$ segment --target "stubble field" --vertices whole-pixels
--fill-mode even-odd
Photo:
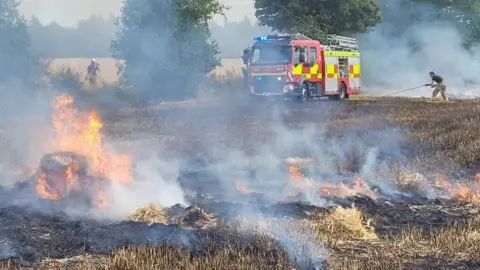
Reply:
[[[155,107],[104,113],[102,134],[124,146],[123,150],[149,147],[170,160],[190,160],[193,155],[199,163],[224,166],[237,162],[255,163],[261,170],[272,154],[277,157],[300,156],[299,160],[291,162],[284,174],[272,174],[279,179],[265,186],[249,177],[235,181],[228,170],[215,181],[195,174],[181,185],[186,189],[197,190],[198,194],[189,200],[194,207],[159,207],[154,204],[140,208],[129,217],[137,223],[99,225],[85,221],[87,234],[77,231],[67,218],[52,218],[51,214],[32,214],[10,206],[0,209],[0,234],[3,238],[2,268],[83,269],[315,269],[321,266],[329,269],[480,268],[480,216],[478,205],[480,201],[480,136],[480,102],[474,100],[445,102],[403,98],[359,98],[342,103],[323,101],[284,106],[266,103],[260,106],[234,103],[202,102],[166,104]],[[276,187],[289,194],[275,193],[275,198],[284,202],[274,202],[268,195]],[[7,249],[6,240],[16,238],[19,246]],[[247,216],[240,209],[265,213],[256,217]],[[190,240],[182,243],[175,242],[173,234]],[[120,243],[103,248],[104,241]],[[372,149],[376,149],[375,160],[371,158]],[[161,225],[147,225],[140,228],[142,222]],[[144,239],[146,230],[152,238]]]
[[[50,67],[52,71],[59,70],[63,68],[69,67],[76,72],[80,73],[82,79],[86,72],[87,67],[90,63],[91,59],[87,58],[57,58],[52,60]],[[100,80],[105,84],[112,84],[118,81],[117,71],[116,60],[112,58],[98,58],[94,59],[100,64]],[[227,73],[241,74],[241,67],[243,66],[243,62],[240,58],[236,59],[225,58],[227,59],[222,59],[222,66],[215,69],[212,73],[218,76],[227,75]]]

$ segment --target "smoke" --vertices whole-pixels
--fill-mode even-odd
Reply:
[[[288,201],[294,191],[302,194],[303,200],[315,205],[324,206],[327,202],[317,194],[315,186],[299,187],[287,166],[287,160],[298,160],[296,167],[302,167],[302,163],[310,163],[306,177],[318,184],[328,184],[337,185],[343,182],[351,183],[354,174],[371,185],[381,186],[387,190],[393,190],[393,182],[388,180],[388,173],[378,173],[379,169],[389,165],[388,162],[399,162],[406,159],[401,151],[403,136],[402,131],[391,127],[387,127],[373,131],[368,130],[369,126],[373,128],[377,124],[369,117],[357,119],[356,125],[348,125],[349,128],[343,130],[320,122],[315,123],[315,117],[309,118],[303,116],[281,113],[282,109],[267,111],[273,108],[269,107],[253,115],[252,118],[262,118],[268,115],[268,120],[262,119],[263,128],[268,129],[268,137],[250,141],[255,149],[252,153],[236,148],[208,144],[207,151],[212,151],[217,158],[211,169],[215,172],[225,190],[224,198],[234,198],[239,196],[234,184],[236,180],[245,182],[247,189],[260,193],[271,201],[280,202]],[[316,109],[320,111],[329,111],[332,118],[338,117],[346,109],[341,105],[324,103]],[[252,129],[243,131],[241,136],[245,138],[254,137],[256,130]],[[248,170],[253,170],[255,175],[244,173]]]
[[[384,5],[382,11],[382,22],[368,33],[359,37],[359,45],[362,57],[364,88],[368,92],[374,94],[388,94],[431,82],[428,72],[433,71],[443,77],[447,85],[447,93],[462,97],[466,95],[475,96],[480,95],[480,80],[476,72],[480,67],[480,52],[478,48],[467,49],[462,45],[466,34],[451,20],[441,19],[438,15],[440,10],[431,4],[415,3],[409,0],[395,1],[379,1]],[[415,96],[431,96],[433,89],[425,87],[403,93],[398,95]],[[468,89],[473,92],[465,94]]]
[[[239,224],[239,229],[244,232],[251,233],[249,232],[259,233],[271,237],[277,241],[280,247],[286,250],[290,260],[295,262],[299,265],[300,269],[313,269],[318,270],[323,268],[324,259],[328,256],[328,252],[323,244],[316,241],[312,241],[315,237],[314,233],[308,228],[303,226],[303,224],[295,224],[291,221],[282,218],[274,219],[269,219],[265,217],[260,217],[247,220],[241,220]]]
[[[206,165],[203,169],[209,170],[217,180],[196,178],[190,179],[209,193],[216,193],[220,201],[245,201],[244,195],[239,194],[234,181],[244,181],[248,188],[262,195],[269,203],[290,201],[292,196],[301,195],[302,200],[315,205],[325,206],[328,202],[312,187],[298,187],[285,164],[285,160],[292,157],[309,158],[316,164],[306,176],[316,183],[337,185],[344,182],[351,183],[355,174],[371,185],[381,186],[384,190],[395,191],[388,172],[381,171],[392,162],[405,160],[401,150],[404,135],[395,127],[374,128],[378,124],[370,117],[359,117],[345,128],[327,124],[329,118],[336,118],[339,122],[347,111],[347,105],[336,103],[321,103],[313,108],[291,108],[281,105],[265,105],[255,109],[240,103],[225,102],[214,109],[171,110],[170,114],[162,115],[161,110],[148,110],[153,132],[160,136],[170,137],[173,144],[179,148],[164,151],[154,143],[130,149],[136,157],[134,172],[134,184],[123,185],[112,180],[112,187],[107,194],[111,203],[106,214],[110,217],[124,218],[126,214],[147,203],[156,202],[165,207],[178,203],[187,204],[196,202],[187,198],[187,190],[181,187],[178,179],[181,174],[180,168],[187,167],[193,154],[202,157]],[[438,22],[427,24],[423,22],[412,25],[398,37],[386,34],[392,25],[387,21],[362,38],[362,49],[365,83],[383,90],[414,86],[428,82],[428,71],[433,70],[445,77],[449,86],[464,86],[468,80],[475,80],[473,72],[461,72],[466,67],[455,60],[461,59],[473,71],[475,62],[461,46],[461,35],[451,25]],[[125,71],[132,84],[139,88],[142,99],[148,101],[159,97],[178,97],[177,94],[190,94],[198,83],[196,76],[202,73],[198,70],[191,71],[185,69],[205,64],[202,68],[208,69],[206,62],[211,60],[205,52],[199,36],[192,32],[184,42],[179,42],[173,38],[172,25],[168,25],[159,33],[155,27],[159,22],[154,21],[143,31],[131,31],[122,36],[123,44],[120,49],[128,54],[130,66]],[[275,231],[268,229],[264,230],[274,234],[294,258],[299,242],[318,250],[306,257],[326,257],[324,252],[309,233],[299,240],[288,233],[278,233],[282,228]],[[248,204],[242,209],[244,216],[255,216],[259,211],[256,205]],[[143,139],[145,134],[133,129],[126,140]],[[130,8],[149,9],[144,1],[137,1]],[[180,88],[178,78],[185,80],[185,72],[189,72],[190,82]],[[28,134],[38,132],[26,126],[18,129]],[[144,128],[142,119],[133,121],[138,128]],[[166,13],[171,14],[171,7],[164,1]],[[412,50],[411,40],[421,45]],[[192,58],[183,58],[183,52],[191,53]],[[17,112],[12,105],[8,110],[13,115]],[[43,105],[38,107],[41,112],[48,112]],[[194,142],[185,142],[191,137]],[[25,115],[37,114],[31,111]]]
[[[0,144],[2,148],[0,155],[0,161],[2,169],[0,181],[0,187],[11,186],[17,181],[26,179],[30,170],[35,169],[34,165],[39,161],[47,147],[46,142],[51,135],[48,128],[51,124],[50,120],[51,114],[51,102],[52,95],[36,89],[39,92],[30,91],[31,85],[20,83],[5,83],[5,91],[0,91],[0,113],[2,117],[0,120]]]
[[[184,192],[178,182],[179,172],[179,163],[173,160],[164,160],[152,153],[149,157],[136,161],[134,173],[134,183],[127,185],[114,181],[111,189],[108,193],[109,199],[111,203],[106,214],[111,218],[116,218],[123,219],[129,214],[133,212],[138,208],[146,205],[150,203],[157,203],[163,207],[169,207],[176,204],[187,205]]]

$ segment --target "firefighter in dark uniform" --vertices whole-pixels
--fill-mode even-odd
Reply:
[[[435,88],[432,94],[432,98],[436,98],[438,95],[440,93],[442,97],[445,101],[448,101],[448,99],[446,95],[446,86],[442,77],[436,74],[432,71],[429,74],[432,80],[432,82],[431,84],[427,84],[424,86],[430,86],[433,88]]]
[[[87,73],[85,77],[85,80],[90,80],[88,81],[92,84],[95,84],[96,82],[99,70],[99,65],[96,61],[95,59],[92,59],[90,64],[87,68]]]

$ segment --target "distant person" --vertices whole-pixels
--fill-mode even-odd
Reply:
[[[430,86],[433,88],[435,88],[432,94],[432,98],[436,98],[438,95],[440,93],[444,100],[448,102],[448,98],[446,96],[446,86],[443,81],[444,81],[442,77],[438,75],[436,75],[432,70],[429,74],[432,80],[432,82],[431,84],[427,84],[424,86]]]
[[[95,84],[98,75],[99,69],[99,65],[96,61],[95,59],[92,59],[90,64],[87,69],[87,74],[85,79],[88,80],[91,84]]]

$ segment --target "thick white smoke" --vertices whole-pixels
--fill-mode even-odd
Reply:
[[[177,179],[179,175],[179,167],[176,161],[162,159],[152,153],[150,157],[136,162],[134,178],[134,183],[130,185],[125,185],[114,181],[112,188],[109,192],[109,196],[112,204],[108,209],[110,217],[124,218],[138,208],[146,205],[150,203],[157,203],[163,207],[169,207],[178,203],[183,205],[187,205],[184,192],[180,186]]]
[[[388,1],[388,8],[382,16],[382,23],[378,25],[368,33],[359,37],[359,42],[362,59],[364,86],[365,91],[372,94],[387,94],[428,83],[430,83],[429,72],[433,71],[440,75],[444,78],[448,88],[447,92],[461,97],[465,95],[480,96],[480,79],[477,74],[480,67],[480,51],[477,47],[467,51],[463,45],[464,35],[455,24],[450,21],[440,19],[436,16],[438,9],[431,5],[415,3],[408,0]],[[431,96],[432,88],[425,87],[400,94],[406,96]]]

